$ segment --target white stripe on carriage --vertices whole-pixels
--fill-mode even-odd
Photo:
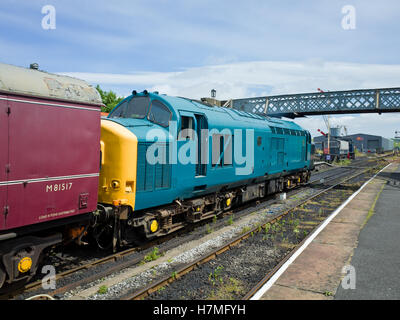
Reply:
[[[35,183],[40,182],[57,181],[62,180],[79,179],[84,178],[99,177],[99,173],[93,173],[91,174],[74,175],[70,176],[48,177],[44,178],[28,179],[23,180],[7,181],[0,181],[0,186],[11,185],[19,184],[24,183]]]

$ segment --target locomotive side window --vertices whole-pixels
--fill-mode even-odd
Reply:
[[[233,164],[232,156],[233,150],[233,136],[225,134],[226,135],[220,134],[212,134],[212,167],[220,167],[229,166]]]
[[[212,167],[219,166],[223,163],[223,152],[224,142],[223,135],[219,134],[213,134],[212,137]]]
[[[181,119],[181,129],[178,136],[178,140],[181,141],[190,140],[194,140],[194,119],[191,117],[182,116]]]
[[[148,119],[153,122],[158,124],[164,127],[168,127],[169,126],[169,122],[171,118],[172,114],[168,107],[167,108],[164,104],[157,100],[153,100],[151,106],[150,111],[148,115]]]
[[[233,158],[232,160],[233,150],[233,135],[224,135],[224,141],[223,139],[224,144],[223,146],[223,150],[222,150],[224,154],[223,157],[223,165],[228,166],[233,164]]]
[[[114,111],[109,115],[109,118],[129,118],[144,119],[147,114],[150,102],[149,97],[134,97],[128,101],[128,100],[123,103]]]

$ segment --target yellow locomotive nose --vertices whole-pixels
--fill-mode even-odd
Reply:
[[[135,203],[137,159],[137,151],[138,141],[136,136],[126,128],[116,122],[102,118],[101,123],[101,165],[99,185],[99,203],[115,205],[117,204],[128,205],[134,209]]]

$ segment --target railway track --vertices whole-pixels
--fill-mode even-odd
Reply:
[[[208,254],[184,266],[170,275],[159,280],[138,291],[128,294],[123,297],[124,300],[138,300],[147,298],[154,299],[165,299],[165,292],[169,286],[179,279],[193,271],[200,268],[207,263],[221,256],[226,252],[235,248],[242,242],[254,236],[254,234],[262,232],[266,230],[266,226],[271,226],[288,216],[295,211],[304,206],[319,199],[324,196],[329,192],[336,189],[354,179],[366,174],[371,169],[369,168],[355,174],[322,190],[316,194],[305,200],[296,206],[287,210],[278,216],[264,224],[250,230],[239,236]],[[270,273],[245,294],[241,299],[250,299],[253,294],[283,265],[297,249],[292,249],[273,269]],[[213,286],[218,280],[222,282],[222,277],[216,273],[224,268],[217,266],[212,273],[209,274],[209,279]],[[295,248],[299,247],[307,240],[311,233],[309,233]],[[167,299],[175,299],[174,295],[172,298],[167,296]],[[162,293],[161,298],[156,295]],[[176,288],[171,288],[171,290],[176,290]],[[155,293],[156,297],[153,296]]]
[[[315,228],[316,232],[312,232],[307,235],[290,253],[286,255],[284,259],[279,262],[270,272],[255,285],[251,288],[243,298],[243,300],[250,300],[256,296],[256,298],[261,297],[263,292],[267,291],[274,282],[274,281],[269,282],[275,275],[276,279],[279,277],[278,272],[284,272],[283,266],[288,263],[289,259],[301,253],[301,249],[306,247],[318,234],[322,230],[321,226],[327,224],[326,220],[332,220],[340,210],[339,211],[335,210],[335,212],[329,215],[327,219],[324,220]],[[341,205],[338,209],[342,208],[363,188],[361,187],[358,191],[351,196],[345,203]],[[369,180],[369,181],[378,175],[380,171]],[[261,291],[264,286],[267,287]],[[364,186],[369,182],[367,182],[362,186]],[[385,169],[388,165],[381,170]]]
[[[55,290],[46,292],[47,295],[53,296],[57,296],[77,287],[107,276],[120,270],[134,266],[142,262],[146,254],[146,250],[169,240],[174,237],[180,236],[178,232],[177,234],[150,242],[141,247],[131,248],[109,256],[84,264],[61,273],[57,274],[56,279],[57,283],[62,283],[64,279],[78,272],[95,268],[96,266],[110,264],[117,262],[119,263],[103,270],[102,271],[83,278],[78,281],[74,281],[65,285],[63,285]],[[311,180],[310,184],[314,184],[321,181],[323,178],[325,184],[346,175],[353,168],[346,168],[346,171],[339,167],[324,172],[323,174]],[[22,293],[26,296],[32,293],[33,295],[42,285],[42,281],[38,280],[25,286],[21,289],[15,292],[1,296],[0,299],[8,299],[16,297]],[[299,190],[291,190],[292,194],[295,194]],[[183,233],[187,232],[189,230],[185,229],[180,232]],[[251,206],[253,204],[250,204],[245,207]],[[240,208],[236,210],[241,210],[244,208]],[[166,251],[168,248],[164,248]],[[133,257],[131,256],[137,254]]]

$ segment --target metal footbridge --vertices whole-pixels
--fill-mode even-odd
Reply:
[[[343,91],[333,91],[299,94],[281,95],[229,100],[224,102],[224,106],[239,110],[257,114],[275,117],[285,117],[293,119],[299,117],[315,115],[344,114],[357,113],[373,113],[400,112],[400,88],[384,88],[382,89],[370,89]]]

